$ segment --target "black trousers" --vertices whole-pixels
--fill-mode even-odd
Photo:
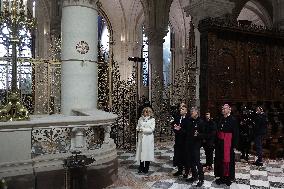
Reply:
[[[191,165],[192,177],[194,178],[198,178],[200,182],[201,181],[205,180],[204,179],[204,175],[203,168],[200,162],[200,147],[194,147],[194,149],[192,149],[191,153],[193,153],[189,156],[191,156]],[[198,146],[200,146],[199,144]]]
[[[240,137],[240,150],[242,154],[241,154],[243,158],[248,158],[249,151],[250,147],[250,141],[248,137]]]
[[[189,174],[189,170],[188,166],[178,166],[178,171],[182,173],[184,168],[185,171],[184,174],[187,175]]]
[[[142,161],[144,162],[140,161],[139,171],[141,171],[145,173],[147,173],[149,170],[150,161]]]
[[[259,135],[255,136],[255,142],[256,150],[256,154],[258,158],[257,160],[258,162],[262,162],[262,158],[263,154],[262,145],[263,136],[262,135]]]
[[[210,144],[206,143],[205,142],[204,149],[206,157],[206,165],[208,166],[212,166],[213,162],[213,156],[214,146]]]

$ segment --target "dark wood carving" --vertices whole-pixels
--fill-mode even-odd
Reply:
[[[268,101],[277,101],[284,102],[284,60],[284,33],[279,31],[269,29],[264,27],[252,25],[242,25],[229,20],[214,18],[209,18],[200,22],[199,27],[201,34],[201,60],[200,89],[201,111],[211,110],[215,115],[219,113],[221,103],[229,103],[234,104],[242,102],[252,102],[254,103]]]
[[[200,22],[199,26],[201,47],[200,78],[200,97],[201,113],[203,116],[205,111],[209,110],[215,118],[220,116],[221,105],[225,103],[231,104],[235,116],[241,118],[242,110],[243,106],[255,111],[255,106],[262,105],[267,113],[269,121],[268,133],[265,138],[264,145],[265,155],[272,157],[284,157],[284,33],[280,31],[253,25],[246,25],[229,20],[217,18],[209,18]]]

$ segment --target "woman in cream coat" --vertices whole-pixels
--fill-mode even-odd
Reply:
[[[151,108],[149,107],[145,107],[142,112],[142,116],[139,118],[136,130],[138,131],[138,141],[136,147],[136,159],[137,163],[140,163],[139,169],[139,173],[144,172],[144,173],[148,173],[150,162],[150,161],[154,161],[154,134],[153,134],[155,127],[155,120],[153,117],[153,112]]]

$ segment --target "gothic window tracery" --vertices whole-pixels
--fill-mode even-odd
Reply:
[[[22,28],[18,33],[18,37],[21,42],[17,49],[18,65],[17,69],[19,81],[18,79],[18,86],[22,94],[31,94],[32,90],[32,66],[28,59],[32,57],[32,37],[30,32],[26,28]],[[9,42],[11,35],[11,30],[5,23],[0,29],[0,57],[2,58],[0,62],[0,90],[3,91],[10,89],[12,75],[12,65],[10,59],[12,55],[12,46]]]

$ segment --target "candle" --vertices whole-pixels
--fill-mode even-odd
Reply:
[[[12,0],[8,0],[8,12],[11,12],[11,8]]]
[[[0,3],[1,9],[1,13],[3,10],[3,0],[1,0]]]
[[[27,15],[27,0],[24,0],[24,14]]]
[[[16,0],[16,4],[17,14],[20,14],[21,5],[19,1],[18,3]]]
[[[33,1],[33,17],[35,17],[35,1]]]

